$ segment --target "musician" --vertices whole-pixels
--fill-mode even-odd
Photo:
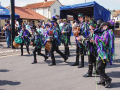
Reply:
[[[96,84],[101,85],[105,85],[105,88],[109,88],[112,80],[110,77],[106,75],[105,70],[107,64],[108,62],[111,66],[112,65],[114,50],[114,39],[115,39],[113,31],[110,29],[113,29],[114,23],[113,25],[109,22],[103,22],[101,26],[101,29],[104,31],[101,36],[96,35],[92,29],[91,33],[93,34],[92,37],[93,35],[93,39],[92,43],[93,42],[97,45],[98,59],[97,66],[97,70],[100,76],[100,81]]]
[[[41,39],[44,37],[42,33],[41,35],[40,29],[37,29],[36,31],[36,26],[33,27],[34,32],[34,36],[31,41],[31,44],[36,47],[34,49],[33,51],[34,59],[32,63],[33,64],[37,63],[36,54],[37,51],[38,55],[40,55],[44,57],[45,59],[45,60],[49,58],[45,55],[41,53],[41,49],[43,46],[44,41]]]
[[[63,19],[64,23],[64,25],[63,25],[61,33],[62,33],[61,40],[64,45],[65,50],[65,54],[67,57],[70,56],[69,47],[69,41],[70,35],[69,37],[70,29],[70,28],[68,24],[67,25],[67,20],[65,19]]]
[[[22,44],[21,45],[21,56],[23,56],[23,46],[25,43],[28,54],[30,54],[29,49],[30,40],[29,39],[29,31],[25,29],[27,28],[24,26],[23,25],[19,35],[23,40]]]
[[[78,64],[79,66],[77,67],[80,68],[84,67],[84,46],[80,41],[79,43],[80,39],[79,41],[80,37],[76,37],[76,62],[71,66],[77,66]],[[83,14],[79,14],[78,17],[78,18],[80,22],[79,26],[80,24],[80,35],[84,36],[85,38],[88,34],[88,32],[89,28],[87,24],[86,22],[85,24],[85,16]],[[79,52],[81,56],[81,63],[80,66],[79,64]]]
[[[92,38],[91,35],[93,34],[90,34],[87,36],[89,39],[86,43],[87,48],[88,52],[88,64],[89,62],[88,67],[88,74],[87,72],[84,76],[83,74],[83,77],[92,77],[93,66],[94,64],[95,70],[94,74],[98,74],[98,72],[96,70],[96,63],[97,49],[96,51],[97,46],[92,42],[91,43]],[[95,21],[94,20],[92,21],[91,22],[89,26],[90,32],[92,29],[95,33],[96,34],[100,34],[95,32],[98,32],[99,30],[100,29],[96,28],[96,24],[97,25]]]
[[[64,58],[64,62],[66,62],[66,61],[68,58],[60,51],[58,46],[60,45],[60,39],[58,34],[58,30],[60,30],[57,28],[57,25],[58,25],[56,21],[54,21],[54,29],[52,31],[53,31],[53,34],[52,35],[49,33],[49,36],[47,40],[49,42],[51,43],[50,56],[51,56],[52,62],[51,64],[49,64],[49,66],[53,66],[53,65],[56,65],[56,62],[55,62],[54,51],[55,51],[58,53]],[[50,36],[52,36],[51,38]],[[53,23],[53,20],[52,23]],[[49,31],[50,32],[50,31]]]

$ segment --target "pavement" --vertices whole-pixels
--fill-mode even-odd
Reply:
[[[108,65],[106,69],[106,74],[112,78],[111,88],[106,89],[104,86],[102,86],[96,85],[96,81],[99,81],[99,75],[97,75],[97,76],[93,74],[92,77],[86,78],[83,77],[83,75],[87,73],[88,69],[88,58],[86,54],[85,59],[85,67],[83,68],[77,68],[77,66],[69,66],[71,65],[75,62],[76,56],[76,49],[74,39],[74,37],[73,37],[71,38],[72,46],[70,46],[70,56],[66,63],[62,61],[64,61],[62,57],[60,56],[55,52],[54,52],[56,60],[56,66],[48,66],[49,63],[51,63],[51,59],[49,56],[49,59],[45,62],[43,57],[39,56],[37,56],[38,63],[33,65],[31,63],[33,59],[33,57],[32,53],[33,47],[30,46],[30,55],[28,55],[26,50],[24,48],[24,56],[20,56],[20,52],[19,48],[17,49],[12,49],[14,50],[10,52],[7,51],[13,50],[10,48],[5,48],[6,46],[2,43],[0,41],[0,43],[3,47],[4,48],[0,48],[0,51],[4,53],[0,53],[0,90],[110,90],[120,90],[120,63],[117,63],[118,62],[114,61],[113,65]],[[120,38],[116,38],[115,49],[116,49],[115,54],[115,60],[116,60],[119,62],[120,62],[120,54],[119,56],[120,50]],[[64,49],[63,45],[59,47],[62,52],[64,52]],[[45,53],[44,48],[42,49],[42,53]]]

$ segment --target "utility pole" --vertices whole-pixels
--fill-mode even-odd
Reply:
[[[11,27],[12,33],[11,42],[11,46],[13,50],[14,48],[13,43],[15,36],[15,11],[14,4],[14,0],[10,0],[11,2]]]

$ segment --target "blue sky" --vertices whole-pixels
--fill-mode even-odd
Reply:
[[[98,2],[98,3],[108,9],[109,8],[111,10],[115,9],[116,10],[120,10],[120,0],[87,0],[86,1],[87,2],[94,1]],[[15,0],[15,5],[18,6],[24,6],[31,3],[43,2],[45,0]],[[85,1],[86,0],[60,0],[58,0],[62,3],[60,4],[66,5],[70,5],[75,4],[84,3]],[[0,0],[2,6],[6,7],[7,6],[10,4],[10,0]],[[49,0],[47,1],[52,1],[50,0]]]

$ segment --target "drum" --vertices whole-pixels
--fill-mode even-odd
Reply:
[[[21,45],[19,44],[17,44],[14,40],[13,42],[13,46],[16,48],[17,48]]]
[[[15,37],[14,41],[18,44],[21,44],[23,41],[21,37]]]
[[[46,48],[49,52],[51,48],[51,43],[49,42],[48,41],[45,45],[45,50]]]
[[[81,27],[75,27],[74,31],[73,32],[74,37],[75,36],[79,36],[80,28]]]

